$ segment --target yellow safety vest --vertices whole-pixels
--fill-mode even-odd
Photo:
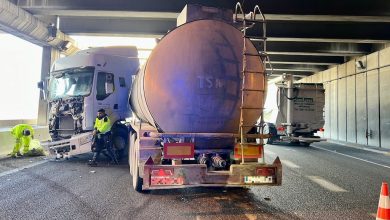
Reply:
[[[109,118],[106,116],[105,116],[101,119],[100,119],[97,117],[96,116],[95,124],[94,128],[98,130],[100,134],[101,133],[103,134],[105,133],[109,131],[110,131],[111,127],[111,123]]]

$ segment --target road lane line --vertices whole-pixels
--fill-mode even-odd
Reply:
[[[286,165],[287,167],[294,168],[299,168],[301,167],[292,162],[288,160],[281,160],[282,164],[282,165]]]
[[[48,162],[48,160],[45,160],[41,161],[34,163],[18,168],[3,172],[4,173],[0,173],[0,177],[1,177],[11,174],[18,172],[24,169],[30,168],[44,163]]]
[[[383,167],[388,168],[390,169],[390,166],[385,165],[377,163],[363,159],[356,157],[345,154],[330,150],[320,147],[316,146],[311,146],[314,148],[320,149],[326,151],[341,155],[351,158],[363,161],[369,163],[379,166]]]
[[[316,183],[322,187],[330,191],[337,192],[346,192],[348,191],[344,189],[322,178],[318,176],[307,176],[310,180]]]
[[[346,143],[342,143],[337,141],[328,140],[329,143],[333,143],[347,147],[358,149],[362,149],[364,150],[373,152],[386,155],[390,155],[390,152],[386,152],[382,151],[369,148],[363,147],[353,146],[352,144],[352,146]]]

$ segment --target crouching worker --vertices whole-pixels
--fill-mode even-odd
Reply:
[[[33,127],[27,124],[18,124],[12,128],[11,133],[15,139],[15,144],[13,150],[11,154],[10,153],[11,157],[15,157],[24,155],[28,153],[31,140],[34,136],[34,132]],[[23,146],[22,155],[20,152],[20,148]]]
[[[110,162],[118,163],[114,154],[111,142],[111,134],[110,130],[111,128],[111,124],[110,120],[106,114],[104,109],[100,109],[99,111],[98,109],[97,117],[95,121],[94,132],[93,130],[94,140],[92,146],[93,158],[87,163],[91,166],[97,166],[97,161],[100,154],[101,153],[102,153],[112,161]]]

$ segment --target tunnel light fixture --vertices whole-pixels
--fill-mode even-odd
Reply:
[[[365,65],[364,65],[363,61],[359,60],[355,62],[357,68],[360,69],[365,69]]]
[[[68,50],[72,45],[72,42],[68,41],[63,41],[63,42],[60,47],[61,50],[64,51]]]

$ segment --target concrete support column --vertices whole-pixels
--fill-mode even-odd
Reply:
[[[45,92],[47,89],[47,78],[49,77],[50,69],[51,66],[54,61],[60,57],[60,51],[52,48],[53,47],[45,46],[47,47],[43,47],[42,57],[41,74],[41,80],[44,81],[44,86]],[[42,92],[40,92],[38,111],[37,125],[43,126],[47,125],[48,121],[48,111],[48,105],[47,100],[44,100],[44,97]]]

